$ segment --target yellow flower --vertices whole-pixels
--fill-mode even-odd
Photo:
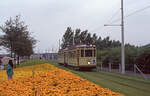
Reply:
[[[15,74],[13,80],[7,80],[0,83],[0,96],[42,96],[124,96],[124,95],[119,93],[113,92],[110,90],[106,88],[103,88],[84,79],[72,73],[55,67],[55,66],[48,64],[42,64],[40,65],[30,66],[19,68],[14,69]],[[34,73],[34,77],[33,75]]]

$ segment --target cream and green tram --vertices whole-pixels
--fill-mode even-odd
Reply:
[[[75,46],[71,46],[66,48],[67,49],[59,50],[58,61],[58,63],[63,65],[72,67],[76,69],[91,69],[96,68],[96,48],[95,46],[85,45],[79,45]]]

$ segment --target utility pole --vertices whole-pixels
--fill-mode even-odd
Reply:
[[[121,24],[116,24],[118,25],[114,24],[116,25],[112,24],[113,25],[106,24],[103,26],[121,26],[121,73],[124,74],[125,74],[125,54],[124,41],[124,4],[123,0],[121,0]]]
[[[123,0],[121,0],[121,28],[122,40],[121,47],[121,51],[122,57],[121,55],[122,60],[121,58],[122,67],[121,65],[122,70],[122,74],[125,74],[125,54],[124,41],[124,4]]]
[[[60,44],[60,38],[59,41],[59,51],[61,49]]]
[[[74,39],[75,35],[74,37],[74,31],[73,34],[73,45],[75,45]]]
[[[52,54],[51,52],[52,56],[52,61],[53,59],[53,52],[54,54],[53,50],[53,46],[52,48]]]

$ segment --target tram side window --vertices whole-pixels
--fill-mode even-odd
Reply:
[[[94,48],[94,57],[96,57],[96,50]]]
[[[60,58],[62,58],[62,54],[60,52],[59,57]]]
[[[81,57],[84,57],[84,50],[81,50]]]
[[[92,57],[92,50],[85,50],[85,57]]]
[[[71,52],[69,52],[69,58],[73,58],[73,53]]]
[[[74,51],[73,54],[73,58],[77,57],[76,56],[76,51]]]
[[[58,58],[62,58],[62,54],[60,53],[58,53]]]

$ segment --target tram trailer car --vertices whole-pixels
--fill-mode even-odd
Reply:
[[[71,67],[78,70],[79,69],[86,69],[90,70],[91,69],[96,68],[96,47],[93,45],[75,45],[77,46],[73,45],[75,46],[70,46],[65,49],[63,49],[59,50],[58,57],[58,62],[61,66],[62,65],[66,66]]]

